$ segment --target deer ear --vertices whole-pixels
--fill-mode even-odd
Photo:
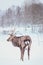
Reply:
[[[14,34],[12,33],[11,34],[7,34],[11,36]]]
[[[9,35],[12,36],[12,34]]]

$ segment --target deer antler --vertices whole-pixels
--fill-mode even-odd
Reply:
[[[12,31],[11,29],[12,35],[15,31],[15,27]]]
[[[15,27],[13,30],[9,31],[10,33],[7,35],[13,35],[15,31]]]

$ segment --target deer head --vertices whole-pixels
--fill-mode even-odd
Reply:
[[[8,41],[12,41],[12,40],[14,37],[14,35],[12,34],[8,34],[11,36],[6,40]]]
[[[6,40],[8,41],[12,41],[12,40],[15,36],[14,32],[15,30],[15,29],[10,31],[13,33],[9,34],[7,34],[11,36]]]

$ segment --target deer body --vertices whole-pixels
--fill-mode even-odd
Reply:
[[[21,52],[21,58],[23,61],[24,51],[25,51],[26,46],[28,46],[28,58],[29,58],[29,51],[31,46],[32,40],[31,39],[30,36],[20,36],[20,37],[17,37],[18,36],[10,35],[10,37],[7,40],[7,41],[11,41],[13,45],[14,45],[15,47],[19,47]],[[27,41],[27,42],[26,41]],[[25,43],[26,42],[26,43]]]

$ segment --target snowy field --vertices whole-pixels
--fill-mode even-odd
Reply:
[[[4,34],[0,33],[0,65],[43,65],[43,34],[36,33],[36,34],[31,32],[31,29],[29,33],[28,31],[26,32],[25,30],[24,32],[22,28],[21,31],[22,33],[20,34],[25,35],[30,35],[32,39],[32,44],[30,52],[30,59],[28,61],[27,51],[25,51],[24,57],[24,61],[21,61],[20,58],[20,49],[16,47],[15,47],[10,43],[12,42],[7,42],[7,39],[9,35],[8,34]],[[19,36],[20,32],[20,31],[15,34]]]

